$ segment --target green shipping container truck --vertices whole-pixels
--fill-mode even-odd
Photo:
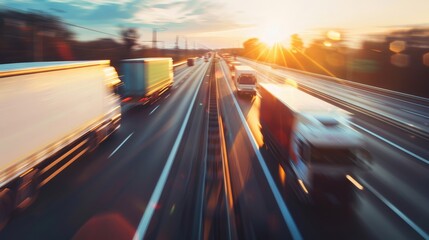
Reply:
[[[122,61],[120,69],[121,77],[124,84],[122,87],[123,102],[128,102],[145,104],[158,98],[163,93],[167,91],[172,87],[173,81],[173,62],[171,58],[139,58],[137,59],[127,59]]]

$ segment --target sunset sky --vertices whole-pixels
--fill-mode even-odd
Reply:
[[[373,32],[381,29],[406,27],[413,25],[429,25],[429,0],[423,0],[324,0],[264,0],[260,1],[250,0],[195,0],[183,1],[161,0],[13,0],[0,0],[1,8],[11,8],[26,11],[43,11],[61,18],[66,22],[118,35],[120,27],[135,27],[140,33],[142,41],[150,41],[152,37],[152,27],[167,29],[158,34],[158,40],[163,41],[166,48],[173,47],[177,35],[180,35],[180,47],[184,48],[185,37],[187,38],[189,48],[198,47],[204,45],[211,48],[232,47],[241,47],[243,41],[251,37],[257,37],[265,41],[280,41],[286,44],[291,34],[296,33],[307,35],[317,34],[322,29],[343,29],[351,33]],[[69,28],[82,40],[111,37],[103,34],[77,28]]]

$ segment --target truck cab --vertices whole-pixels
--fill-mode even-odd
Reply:
[[[235,68],[233,79],[237,90],[237,94],[239,95],[243,94],[256,95],[256,90],[257,78],[256,71],[252,68],[248,66],[241,65],[237,65],[233,68]]]
[[[292,136],[291,149],[289,162],[294,175],[296,176],[300,197],[306,202],[314,203],[327,202],[336,205],[342,205],[351,201],[353,196],[354,184],[351,179],[356,170],[361,169],[366,167],[361,163],[366,162],[365,155],[364,142],[360,134],[351,128],[347,123],[347,116],[323,116],[311,115],[312,119],[300,120]],[[355,187],[359,189],[359,185]]]
[[[291,85],[264,83],[260,83],[258,91],[261,96],[260,113],[261,131],[263,135],[265,145],[275,154],[289,179],[289,185],[301,202],[313,204],[327,203],[337,206],[347,206],[352,202],[355,189],[362,190],[363,188],[353,177],[357,173],[365,171],[370,169],[370,154],[365,150],[366,145],[364,136],[351,127],[350,120],[353,116],[348,112],[302,91]]]

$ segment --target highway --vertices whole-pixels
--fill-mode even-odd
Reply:
[[[409,151],[402,151],[411,146],[422,146],[420,150],[423,156],[427,156],[427,140],[414,137],[407,141],[406,133],[391,131],[392,127],[385,123],[373,119],[359,112],[355,112],[353,122],[359,131],[367,135],[369,141],[368,149],[372,156],[373,165],[371,171],[358,175],[367,188],[366,194],[372,195],[371,198],[378,198],[378,203],[385,205],[385,209],[374,208],[384,214],[388,212],[395,213],[398,221],[407,222],[411,220],[408,228],[415,228],[419,231],[422,230],[427,233],[429,229],[428,220],[429,213],[426,206],[428,201],[429,192],[423,182],[428,182],[427,163],[409,154]],[[282,76],[284,84],[290,74],[300,84],[315,81],[315,77],[292,71],[272,69],[263,65],[241,59],[240,60],[258,69],[263,69],[267,71],[260,71],[260,80],[268,82],[279,82],[277,76]],[[258,117],[258,97],[250,105],[242,100],[240,106],[243,112],[247,114],[254,136],[260,136]],[[402,236],[399,232],[394,231],[402,228],[381,226],[373,229],[379,231],[380,236]],[[343,93],[345,87],[341,84],[330,83],[330,92]],[[379,217],[387,219],[379,220],[367,226],[374,226],[391,221],[389,216]],[[356,206],[354,210],[360,214],[367,211]],[[363,218],[367,225],[373,217]],[[361,205],[367,204],[368,199],[363,197]],[[228,68],[224,66],[225,75],[228,75]],[[334,226],[336,224],[328,224],[324,229]],[[388,230],[384,234],[380,233],[383,229]],[[321,91],[317,84],[316,90]],[[374,214],[372,209],[367,212]],[[263,146],[263,140],[258,144]],[[321,85],[327,84],[323,80]],[[378,101],[385,101],[385,99],[378,99]],[[348,98],[354,99],[354,95]],[[397,110],[400,106],[395,106]]]
[[[258,70],[258,81],[284,84],[295,81],[302,90],[312,93],[353,113],[352,125],[366,136],[368,150],[372,157],[371,170],[353,173],[357,180],[364,186],[363,190],[355,189],[356,199],[348,209],[310,207],[301,203],[290,188],[291,174],[265,144],[260,130],[259,113],[260,96],[250,97],[238,97],[226,61],[212,58],[211,62],[197,61],[194,67],[180,66],[176,68],[173,88],[154,103],[144,106],[123,106],[121,129],[92,152],[85,154],[41,188],[37,199],[29,208],[15,214],[0,234],[0,239],[186,239],[429,239],[429,192],[426,185],[429,181],[428,166],[429,160],[428,115],[429,105],[422,100],[411,102],[409,98],[383,94],[287,69],[274,69],[266,65],[242,58],[238,59]]]
[[[173,146],[187,144],[183,140],[190,132],[179,131],[193,119],[186,115],[192,107],[192,114],[196,115],[195,110],[203,111],[202,104],[203,96],[194,97],[194,93],[204,90],[205,75],[209,64],[205,64],[201,61],[199,65],[192,68],[179,69],[173,89],[158,101],[149,106],[124,107],[122,126],[119,131],[110,139],[93,152],[85,155],[48,183],[41,189],[38,199],[31,207],[24,212],[16,214],[4,230],[0,231],[0,239],[71,239],[86,222],[104,217],[124,224],[118,224],[118,228],[122,228],[126,237],[133,236],[144,212],[151,208],[158,210],[159,206],[149,205],[150,200],[168,161],[169,157],[179,158],[183,150],[173,151]],[[125,229],[133,229],[126,233]],[[125,225],[130,227],[121,227]]]

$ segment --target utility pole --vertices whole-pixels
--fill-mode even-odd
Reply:
[[[168,29],[166,28],[163,27],[159,28],[153,28],[152,31],[152,48],[155,49],[157,48],[157,42],[158,44],[157,36],[157,32],[162,31],[164,31]]]
[[[155,49],[157,48],[157,29],[155,28],[153,28],[152,35],[152,48]]]
[[[179,49],[179,37],[177,34],[176,36],[175,49]]]

